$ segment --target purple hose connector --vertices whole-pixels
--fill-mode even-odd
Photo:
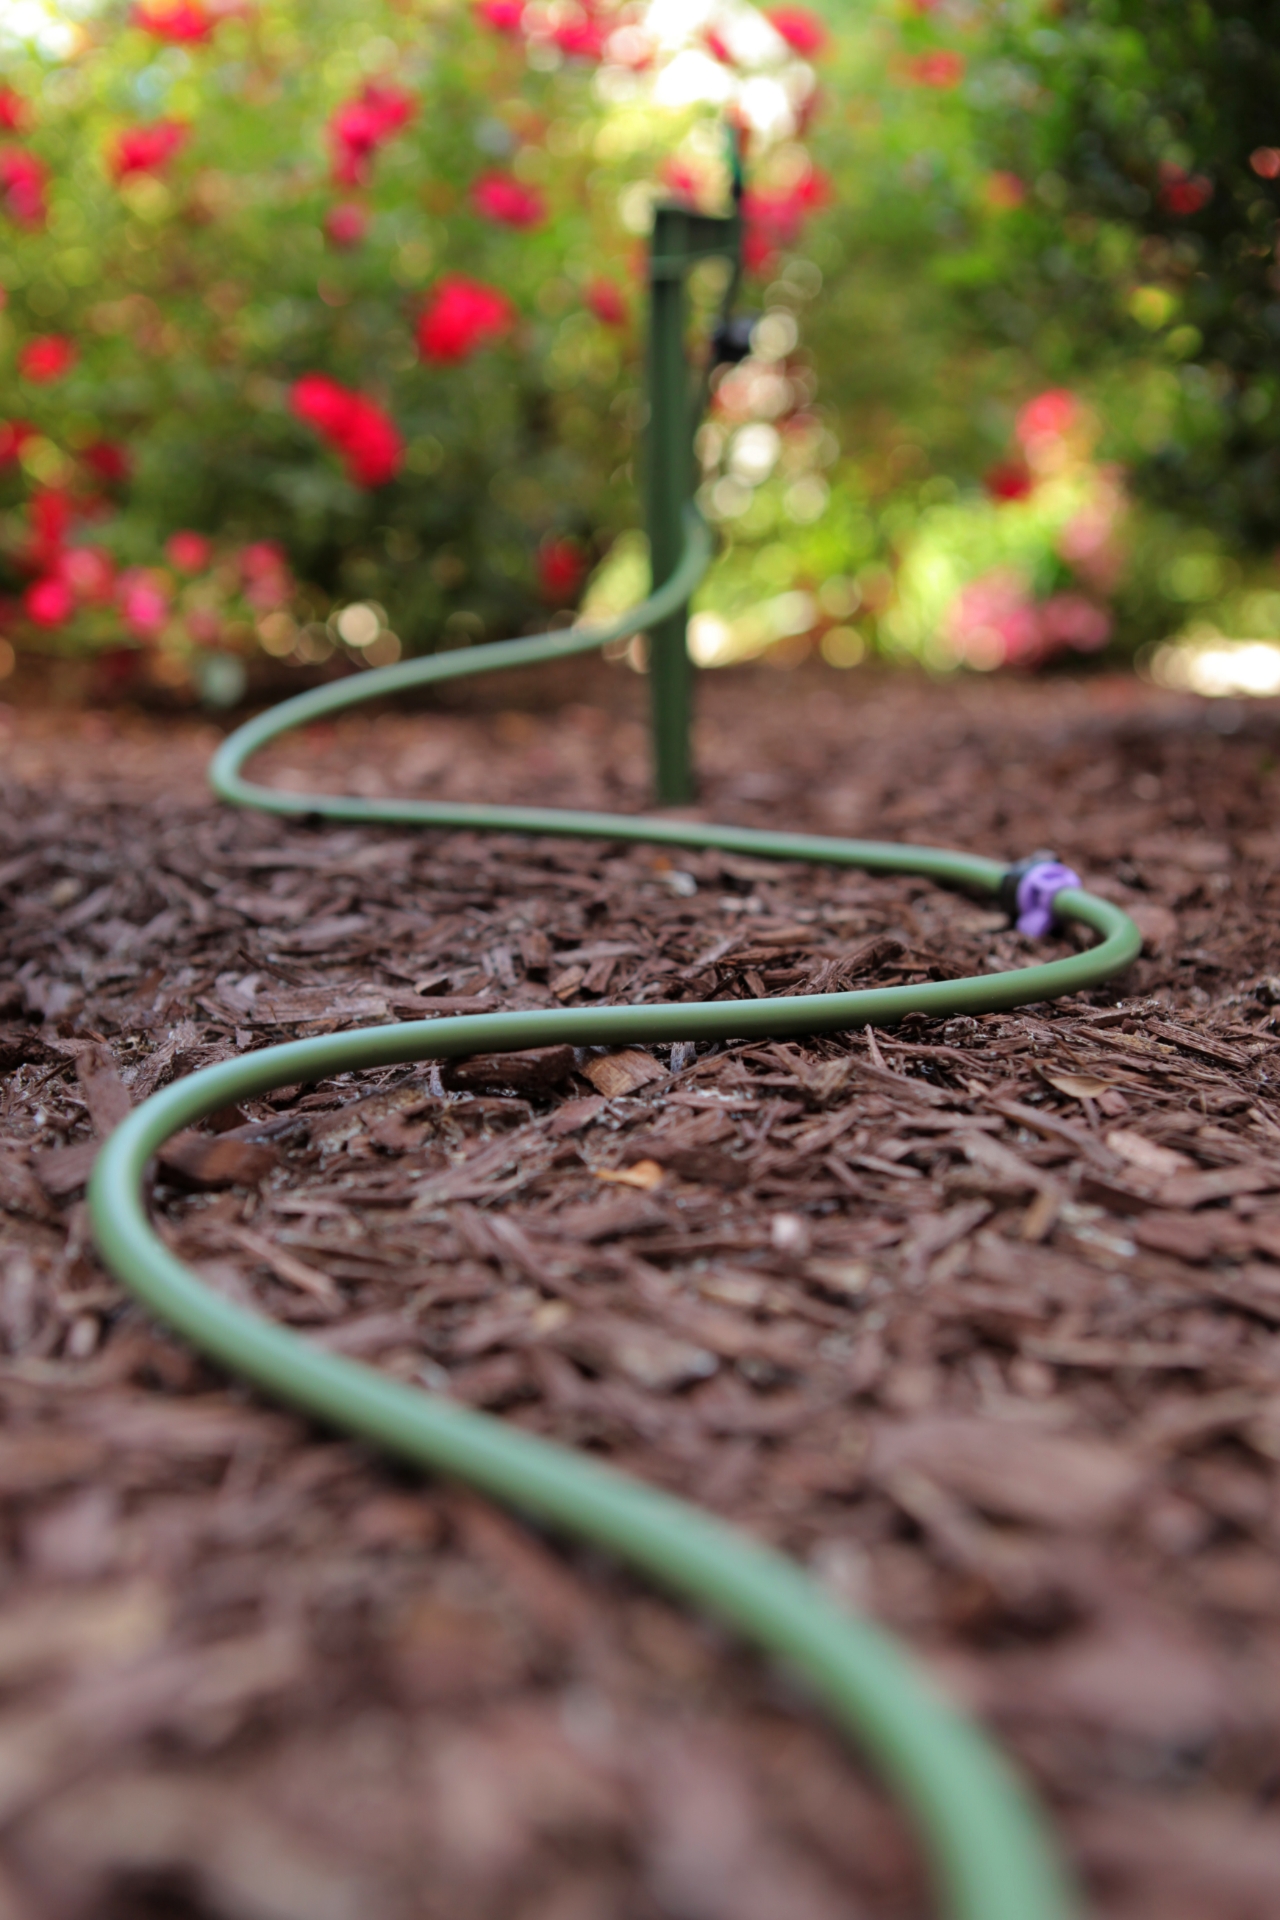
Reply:
[[[1017,930],[1032,938],[1043,938],[1048,934],[1054,922],[1053,904],[1057,894],[1064,889],[1081,885],[1080,876],[1062,863],[1050,860],[1033,865],[1020,877],[1016,894]]]

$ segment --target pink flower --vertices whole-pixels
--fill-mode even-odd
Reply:
[[[206,608],[192,608],[185,613],[184,621],[189,637],[198,645],[214,645],[220,639],[222,632],[222,621],[216,611]]]
[[[556,23],[552,31],[552,40],[567,57],[597,62],[603,57],[606,34],[604,25],[585,11],[581,10]]]
[[[201,0],[138,0],[131,14],[132,24],[160,39],[175,44],[196,44],[206,41],[212,36],[216,23]]]
[[[476,11],[481,20],[493,30],[507,36],[518,36],[521,31],[525,0],[478,0]]]
[[[330,208],[325,217],[324,226],[326,235],[333,246],[345,250],[358,246],[364,240],[369,224],[368,212],[356,202],[342,202]]]
[[[162,574],[140,568],[131,568],[121,575],[117,584],[117,603],[127,628],[136,637],[143,640],[155,640],[168,621],[170,607],[168,584]]]
[[[908,63],[908,76],[915,84],[939,90],[952,89],[959,85],[964,75],[966,63],[963,55],[950,50],[936,50],[913,58]]]
[[[48,175],[43,163],[33,155],[21,149],[11,148],[0,153],[0,195],[3,199],[5,211],[19,226],[42,227],[47,216],[46,189]]]
[[[626,300],[620,288],[611,280],[598,276],[590,282],[585,290],[584,299],[588,308],[604,325],[621,328],[627,325],[629,316]]]
[[[174,156],[187,140],[190,130],[189,123],[175,120],[162,120],[152,124],[124,130],[117,137],[109,156],[108,165],[113,178],[118,182],[134,173],[158,173]]]
[[[1069,389],[1058,388],[1044,391],[1024,405],[1016,416],[1015,435],[1022,445],[1029,448],[1061,439],[1077,425],[1081,416],[1080,402]]]
[[[722,34],[715,27],[709,27],[704,32],[704,42],[707,49],[715,59],[727,66],[734,66],[735,57],[728,43]]]
[[[372,158],[378,149],[411,120],[416,110],[416,103],[411,95],[394,86],[369,82],[355,99],[340,106],[330,118],[327,131],[332,151],[332,176],[336,184],[348,187],[364,184],[368,177]]]
[[[515,319],[514,308],[504,295],[495,288],[457,274],[438,281],[431,300],[419,319],[417,339],[422,358],[442,364],[463,361],[480,348],[496,341],[509,330]]]
[[[1172,162],[1163,162],[1159,170],[1161,182],[1160,203],[1164,211],[1179,217],[1193,215],[1203,209],[1212,198],[1214,189],[1210,180],[1202,174],[1188,176],[1184,169]]]
[[[239,558],[245,598],[257,612],[264,613],[286,605],[293,593],[293,581],[283,549],[275,542],[265,541],[251,544],[242,549]]]
[[[1091,652],[1103,647],[1111,636],[1112,622],[1107,611],[1078,593],[1066,592],[1054,595],[1039,606],[1042,650],[1047,654],[1065,647],[1078,651]]]
[[[23,605],[28,618],[36,625],[47,628],[55,628],[64,624],[75,610],[75,599],[71,588],[65,581],[55,576],[47,576],[33,582],[23,595]]]
[[[541,224],[545,217],[545,205],[542,195],[535,189],[526,186],[508,175],[492,172],[483,176],[474,183],[471,195],[473,206],[481,216],[496,223],[518,229],[530,229]]]
[[[166,558],[178,571],[193,574],[202,572],[209,566],[213,553],[212,542],[202,534],[188,530],[181,530],[171,535],[165,546]]]
[[[6,86],[0,86],[0,130],[10,132],[18,132],[23,130],[28,121],[28,105],[17,92]]]
[[[768,12],[766,16],[775,30],[792,49],[804,59],[811,59],[821,54],[827,46],[829,37],[825,24],[813,13],[806,9],[788,6]]]
[[[33,384],[48,384],[61,379],[74,365],[77,358],[77,350],[73,342],[65,336],[47,335],[37,337],[26,344],[19,353],[18,364],[21,375]]]
[[[545,600],[556,605],[564,604],[576,597],[586,576],[587,566],[586,558],[578,541],[564,537],[551,537],[543,541],[539,549],[537,566],[540,591]]]
[[[310,374],[295,383],[290,397],[294,413],[326,438],[344,458],[349,477],[357,485],[368,488],[385,485],[398,473],[403,459],[403,440],[391,420],[373,400],[356,390],[348,389],[324,374]]]
[[[242,577],[247,584],[276,575],[288,573],[288,562],[283,548],[279,543],[272,541],[261,541],[244,546],[239,555],[239,561]]]
[[[784,190],[749,189],[743,197],[742,210],[745,225],[744,260],[749,269],[757,272],[767,269],[776,251],[795,247],[809,214],[827,202],[831,193],[830,182],[824,174],[813,168],[799,183]]]
[[[104,603],[110,601],[115,575],[114,564],[110,555],[102,548],[91,546],[67,548],[60,556],[57,565],[57,577],[69,587],[79,602]]]

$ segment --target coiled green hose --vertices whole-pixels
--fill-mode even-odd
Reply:
[[[89,1198],[96,1241],[108,1266],[156,1315],[228,1369],[340,1430],[369,1439],[400,1458],[459,1479],[568,1535],[596,1543],[738,1629],[806,1679],[833,1717],[853,1735],[910,1810],[928,1851],[942,1906],[952,1920],[1067,1920],[1079,1910],[1038,1812],[1021,1783],[979,1730],[936,1697],[892,1638],[839,1607],[795,1565],[703,1512],[575,1453],[326,1351],[211,1291],[169,1251],[149,1224],[145,1194],[150,1158],[171,1135],[216,1110],[285,1086],[357,1069],[565,1042],[584,1045],[775,1037],[893,1023],[907,1012],[950,1014],[1006,1008],[1095,986],[1126,966],[1140,950],[1139,932],[1123,911],[1073,887],[1056,895],[1056,913],[1097,931],[1102,942],[1082,953],[1012,972],[886,989],[741,1001],[519,1011],[374,1027],[269,1047],[199,1071],[147,1099],[109,1138],[94,1169]],[[463,675],[564,658],[654,626],[683,604],[707,565],[711,541],[701,518],[688,510],[684,554],[673,576],[641,606],[605,628],[569,630],[420,659],[343,680],[293,698],[233,732],[213,759],[210,778],[221,798],[286,816],[601,837],[922,875],[994,894],[1007,871],[999,862],[943,850],[587,812],[286,793],[246,781],[240,770],[252,753],[288,729],[363,701]]]

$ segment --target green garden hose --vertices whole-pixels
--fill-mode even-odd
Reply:
[[[217,1110],[291,1084],[361,1069],[552,1044],[646,1044],[785,1036],[892,1023],[910,1011],[934,1015],[991,1011],[1070,993],[1103,982],[1137,956],[1141,936],[1124,912],[1070,884],[1054,888],[1052,911],[1103,936],[1090,950],[1016,971],[875,990],[731,1001],[517,1011],[373,1027],[273,1046],[203,1069],[151,1096],[110,1136],[93,1173],[89,1197],[97,1243],[109,1268],[162,1319],[218,1363],[339,1430],[364,1437],[403,1459],[461,1480],[565,1534],[596,1543],[741,1631],[804,1677],[910,1810],[930,1856],[940,1900],[951,1920],[1067,1920],[1078,1908],[1035,1804],[984,1734],[936,1697],[892,1638],[839,1607],[795,1565],[703,1512],[562,1447],[331,1353],[213,1292],[168,1250],[149,1223],[145,1189],[150,1159],[171,1135]],[[708,530],[690,508],[684,553],[673,576],[640,607],[607,627],[573,629],[419,659],[341,680],[293,698],[235,731],[216,754],[210,776],[222,799],[296,818],[590,836],[914,874],[1007,897],[1008,867],[958,852],[641,817],[528,808],[288,793],[247,782],[240,769],[251,754],[288,729],[370,699],[482,671],[565,658],[654,625],[687,599],[710,555]]]

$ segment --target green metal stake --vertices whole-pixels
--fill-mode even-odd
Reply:
[[[685,289],[688,272],[700,258],[723,256],[737,269],[740,245],[740,217],[703,215],[681,205],[663,204],[656,208],[650,260],[651,313],[648,364],[647,516],[654,592],[673,575],[685,546],[685,508],[693,497],[695,469],[693,441],[699,412],[685,352]],[[693,799],[695,786],[691,749],[693,666],[687,648],[687,602],[650,629],[650,669],[656,794],[660,804],[680,804]]]

